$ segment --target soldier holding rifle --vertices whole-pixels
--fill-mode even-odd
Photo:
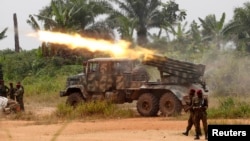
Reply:
[[[196,94],[197,94],[197,97],[194,97],[192,101],[193,101],[192,104],[192,108],[194,111],[194,122],[196,134],[194,139],[196,140],[200,139],[199,134],[200,124],[200,120],[202,121],[205,137],[206,141],[208,138],[208,134],[207,117],[207,113],[206,111],[208,107],[208,99],[203,96],[203,94],[202,90],[198,90]]]

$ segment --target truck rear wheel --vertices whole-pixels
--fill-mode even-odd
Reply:
[[[137,111],[138,111],[140,115],[148,117],[151,116],[156,116],[159,110],[158,98],[150,93],[145,93],[143,94],[139,97],[139,98],[137,102]]]
[[[69,95],[67,99],[66,104],[71,106],[74,107],[75,107],[79,104],[83,102],[84,102],[84,100],[79,93],[73,93]]]
[[[160,112],[165,116],[171,116],[176,114],[180,114],[182,109],[182,107],[181,103],[177,97],[171,92],[166,92],[168,93],[163,94],[160,99],[160,100],[159,104],[160,102],[159,108],[160,106]]]

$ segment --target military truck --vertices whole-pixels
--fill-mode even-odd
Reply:
[[[203,91],[207,91],[205,82],[203,79],[205,69],[205,65],[201,64],[197,64],[176,60],[157,54],[147,54],[142,59],[116,58],[97,58],[91,59],[83,63],[83,72],[74,76],[67,77],[66,89],[60,92],[61,97],[67,96],[66,103],[72,106],[75,106],[80,103],[95,100],[108,100],[118,104],[129,103],[136,102],[136,106],[138,113],[142,116],[149,117],[156,116],[159,114],[166,116],[171,116],[175,114],[180,114],[185,105],[184,98],[191,88],[199,89],[203,88]],[[152,81],[150,74],[147,67],[153,67],[158,73],[159,78]]]

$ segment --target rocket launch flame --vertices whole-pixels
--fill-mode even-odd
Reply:
[[[86,37],[83,37],[78,34],[73,35],[57,32],[43,31],[39,30],[41,31],[38,31],[38,36],[41,41],[53,43],[66,45],[68,47],[72,49],[79,48],[83,48],[87,49],[92,52],[99,51],[108,52],[113,57],[119,58],[120,57],[131,57],[136,58],[142,55],[149,53],[153,53],[153,51],[143,48],[138,46],[132,49],[130,47],[131,43],[124,40],[120,40],[116,42],[112,42],[107,40],[90,38]]]

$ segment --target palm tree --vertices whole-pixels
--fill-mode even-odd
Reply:
[[[164,25],[168,25],[172,24],[179,19],[183,19],[185,16],[185,12],[181,12],[180,11],[178,5],[173,1],[171,1],[165,4],[163,3],[159,0],[112,0],[119,8],[116,13],[120,13],[114,16],[113,14],[113,20],[114,19],[121,22],[114,22],[118,24],[116,25],[121,33],[122,31],[122,37],[124,36],[125,32],[129,33],[130,36],[134,29],[136,30],[137,38],[137,43],[140,45],[145,45],[148,41],[147,37],[149,28],[150,29],[156,27],[156,28],[160,28]],[[177,14],[177,12],[180,12],[180,14]],[[127,22],[122,22],[122,21],[126,21]],[[129,28],[126,26],[130,26]]]
[[[117,31],[120,35],[120,39],[126,40],[131,42],[135,42],[133,40],[133,36],[135,28],[135,24],[136,22],[135,20],[124,15],[118,11],[117,11],[114,9],[113,9],[109,16],[105,21],[109,26],[109,27],[117,30]]]
[[[112,7],[108,3],[103,1],[83,0],[52,0],[49,6],[46,7],[41,10],[38,15],[30,16],[28,23],[35,29],[40,29],[34,17],[35,16],[38,20],[43,22],[43,27],[45,30],[56,31],[67,33],[72,33],[72,32],[91,36],[95,36],[99,35],[99,37],[105,37],[110,39],[112,34],[110,29],[105,29],[106,26],[101,21],[96,23],[96,17],[105,13],[107,9]],[[60,45],[56,45],[48,44],[52,50],[52,55],[62,51],[62,47],[57,47]],[[66,54],[70,52],[66,51],[67,53],[64,52],[60,54]]]
[[[202,39],[201,34],[201,33],[199,29],[201,27],[196,23],[198,22],[193,21],[190,25],[190,31],[189,32],[191,37],[190,38],[195,42],[193,43],[197,44],[201,43],[201,37]]]
[[[167,32],[169,32],[173,35],[175,39],[173,40],[176,40],[180,42],[184,42],[187,37],[189,33],[189,31],[186,31],[187,22],[186,21],[183,25],[180,23],[177,24],[177,28],[174,27],[176,26],[171,26],[169,27],[170,31]]]
[[[238,50],[245,50],[248,52],[250,52],[250,2],[246,2],[243,7],[239,7],[234,9],[234,13],[233,20],[230,21],[224,28],[222,34],[223,32],[223,35],[229,36],[236,41]]]
[[[204,41],[210,41],[214,40],[216,43],[218,48],[220,49],[220,45],[223,39],[223,35],[221,33],[224,26],[225,19],[226,15],[227,14],[223,13],[219,21],[216,20],[216,16],[213,14],[214,15],[209,15],[205,17],[205,19],[198,18],[201,23],[202,31],[201,30],[202,36]]]
[[[7,37],[6,35],[5,35],[7,30],[9,29],[7,28],[6,28],[1,32],[0,33],[0,40],[1,40]]]

